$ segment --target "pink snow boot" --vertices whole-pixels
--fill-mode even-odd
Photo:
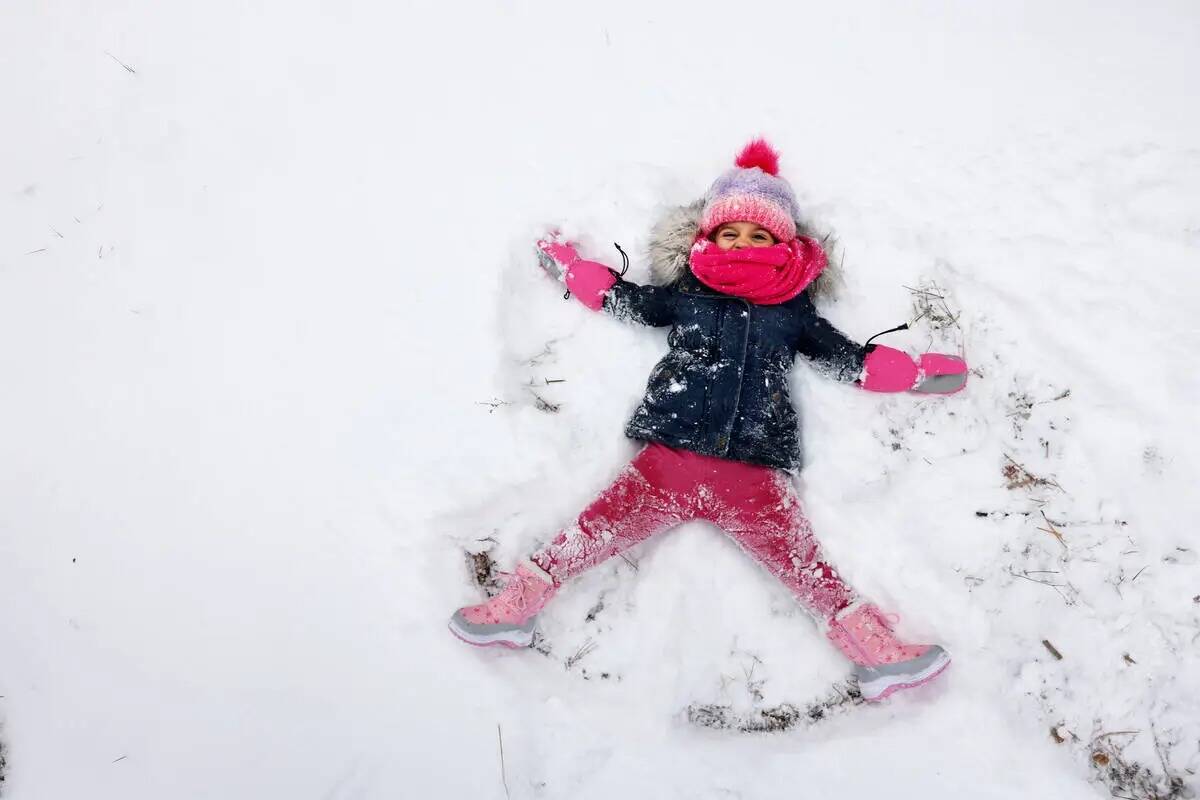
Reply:
[[[521,563],[501,592],[483,604],[461,608],[452,616],[448,626],[453,634],[467,643],[478,646],[501,645],[512,648],[528,647],[532,642],[537,615],[557,590],[552,578],[532,561],[527,560]]]
[[[892,631],[890,624],[877,607],[871,604],[856,604],[840,612],[830,623],[827,635],[834,645],[856,665],[854,672],[864,699],[870,701],[883,700],[897,690],[916,687],[930,681],[942,672],[950,663],[950,656],[938,645],[903,645]]]

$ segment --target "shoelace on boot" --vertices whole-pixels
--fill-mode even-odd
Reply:
[[[493,600],[505,610],[518,614],[523,613],[529,604],[525,594],[527,588],[525,579],[516,573],[497,570],[496,574],[507,579],[503,589]]]
[[[899,621],[899,616],[894,614],[885,615],[876,607],[872,606],[860,621],[852,629],[839,620],[835,622],[855,645],[864,658],[871,659],[870,653],[877,652],[879,648],[876,643],[880,638],[893,639],[893,624]]]
[[[898,614],[893,613],[889,614],[885,614],[877,607],[872,607],[872,615],[876,620],[880,626],[890,634],[894,633],[895,625],[899,622],[900,618]]]
[[[890,632],[886,619],[872,610],[854,632],[859,636],[864,648],[873,653],[880,649],[879,640],[884,639],[889,636]]]

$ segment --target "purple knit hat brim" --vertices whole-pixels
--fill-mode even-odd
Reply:
[[[701,218],[701,233],[705,238],[722,225],[732,222],[751,222],[769,231],[778,242],[788,242],[795,238],[797,231],[794,219],[779,206],[773,203],[764,201],[761,196],[747,194],[725,195],[706,205]]]
[[[700,222],[702,235],[706,237],[722,224],[739,221],[752,222],[769,231],[779,241],[786,242],[795,238],[797,232],[795,220],[799,217],[799,209],[790,183],[775,174],[778,170],[777,154],[764,140],[757,140],[750,143],[738,158],[738,165],[717,178],[708,191]]]

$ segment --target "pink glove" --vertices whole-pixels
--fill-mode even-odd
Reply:
[[[543,267],[555,277],[564,280],[570,292],[589,309],[598,311],[602,308],[604,296],[618,280],[609,268],[597,262],[581,259],[573,244],[560,242],[553,239],[538,240],[539,259]]]
[[[967,377],[967,367],[964,361],[956,356],[933,353],[922,354],[916,363],[907,354],[889,347],[876,344],[864,358],[864,375],[860,384],[869,391],[890,392],[913,391],[923,393],[949,394],[961,390],[965,385]]]

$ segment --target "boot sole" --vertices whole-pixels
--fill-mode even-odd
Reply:
[[[905,674],[884,675],[865,680],[860,676],[859,686],[863,699],[869,702],[881,702],[897,691],[913,688],[929,683],[937,677],[949,666],[951,659],[948,653],[939,648],[932,661],[915,673]]]
[[[468,644],[478,647],[502,646],[511,649],[521,649],[529,647],[533,640],[533,631],[505,630],[490,632],[470,631],[457,624],[457,620],[453,618],[448,622],[448,628],[455,637]]]

